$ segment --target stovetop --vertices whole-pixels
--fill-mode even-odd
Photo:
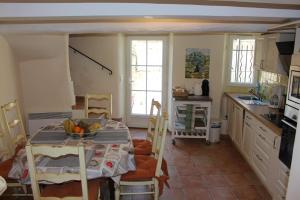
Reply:
[[[269,113],[267,114],[262,114],[261,116],[265,118],[267,120],[279,127],[281,128],[282,127],[282,123],[281,121],[284,117],[283,113],[281,114],[282,113],[273,114]]]

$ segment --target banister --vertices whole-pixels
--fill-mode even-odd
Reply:
[[[100,63],[94,59],[90,57],[84,53],[75,48],[70,45],[69,44],[69,48],[70,48],[75,52],[73,53],[78,53],[92,61],[98,65],[102,68],[102,70],[104,69],[110,72],[109,73],[111,76],[112,74],[112,70],[107,67],[104,65]]]

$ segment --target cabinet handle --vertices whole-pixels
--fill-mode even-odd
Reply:
[[[261,157],[260,159],[260,157],[257,153],[256,156],[258,159],[259,160],[262,162],[263,161]]]
[[[247,115],[246,118],[252,120],[252,118]]]
[[[265,141],[267,139],[265,137],[260,134],[259,133],[259,137],[263,140]]]
[[[289,171],[286,171],[286,175],[289,176],[290,175]]]
[[[276,145],[275,147],[276,143],[277,135],[274,139],[273,144],[273,149],[276,149]]]
[[[267,132],[266,131],[263,127],[259,126],[259,127],[263,132]]]

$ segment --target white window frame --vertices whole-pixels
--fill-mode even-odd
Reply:
[[[227,85],[229,86],[248,87],[254,87],[256,86],[257,76],[257,70],[255,65],[256,51],[257,50],[256,45],[256,37],[254,36],[236,35],[230,35],[229,40],[229,42],[227,50],[228,59],[227,64]],[[236,39],[253,39],[255,40],[255,44],[253,62],[253,82],[251,83],[245,83],[235,82],[231,82],[231,68],[232,58],[233,40]]]

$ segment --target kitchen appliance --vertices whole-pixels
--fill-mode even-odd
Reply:
[[[287,95],[285,108],[284,115],[284,119],[282,119],[282,132],[280,148],[279,155],[279,159],[289,168],[290,168],[292,160],[294,143],[297,125],[297,120],[300,107],[300,66],[291,66],[290,69]]]
[[[297,122],[298,110],[299,112],[300,106],[300,66],[291,66],[290,69],[288,87],[287,96],[285,110],[285,116]]]
[[[282,132],[280,148],[279,155],[279,159],[289,168],[290,168],[292,160],[293,153],[293,149],[296,131],[297,123],[292,120],[288,118],[284,118],[282,121]]]
[[[282,120],[284,117],[282,113],[269,113],[267,114],[262,114],[261,116],[275,125],[281,128],[282,128]]]

